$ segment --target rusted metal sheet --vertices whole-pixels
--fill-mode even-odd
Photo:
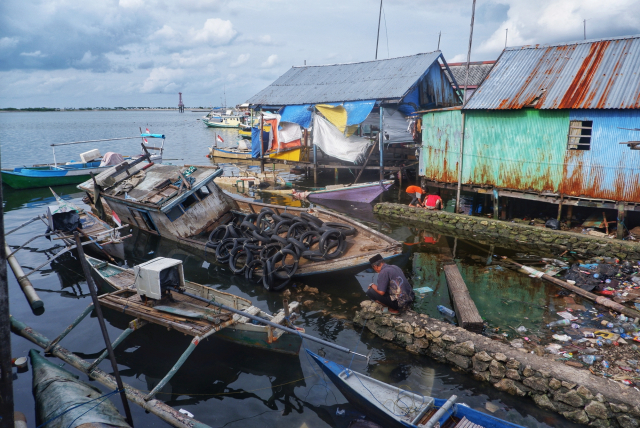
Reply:
[[[428,112],[423,115],[423,129],[422,133],[423,143],[419,161],[419,175],[423,176],[430,180],[450,183],[457,182],[457,173],[460,142],[461,116],[461,109]]]
[[[487,78],[476,91],[467,104],[466,109],[521,109],[526,107],[541,109],[636,109],[640,107],[640,35],[597,40],[590,40],[552,45],[532,45],[505,49]]]
[[[636,140],[640,137],[640,132],[620,128],[637,128],[640,121],[640,111],[634,110],[602,111],[592,110],[573,110],[570,114],[570,120],[592,121],[592,130],[590,150],[567,150],[564,163],[562,184],[560,188],[561,193],[572,196],[579,196],[617,201],[640,202],[640,151],[632,150],[626,145],[620,143]]]
[[[253,105],[292,105],[350,101],[397,99],[404,97],[433,64],[440,70],[438,59],[442,56],[440,51],[426,53],[391,59],[356,63],[315,66],[293,67],[266,88],[246,101]],[[442,77],[448,85],[445,98],[452,97],[454,93],[446,78]]]

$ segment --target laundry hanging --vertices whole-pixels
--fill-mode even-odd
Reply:
[[[337,158],[341,160],[355,163],[364,158],[367,147],[371,144],[370,140],[355,136],[345,137],[342,132],[327,120],[319,115],[314,115],[314,122],[313,143],[326,154]]]

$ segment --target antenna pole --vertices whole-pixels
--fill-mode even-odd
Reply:
[[[377,36],[376,49],[375,58],[377,61],[378,49],[379,40],[380,26],[381,21],[382,5],[382,1],[384,0],[381,0],[380,3],[379,18]]]
[[[508,29],[509,28],[505,29],[505,48],[507,47],[508,33]]]
[[[586,19],[584,19],[583,22],[584,39],[585,41],[586,39]]]
[[[438,45],[437,50],[440,50],[441,33],[441,32],[440,30],[438,38]]]

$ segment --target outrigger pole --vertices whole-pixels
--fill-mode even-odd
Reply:
[[[169,286],[168,289],[187,296],[210,304],[222,309],[270,326],[292,334],[296,334],[301,337],[344,352],[353,354],[365,358],[369,362],[370,355],[365,355],[352,351],[345,347],[329,342],[284,326],[272,322],[263,318],[249,314],[240,310],[238,310],[220,303],[204,298],[194,294],[177,289]]]

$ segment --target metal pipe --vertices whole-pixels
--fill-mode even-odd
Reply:
[[[128,328],[123,331],[113,343],[111,348],[115,348],[134,331],[132,328]],[[108,351],[106,348],[101,355],[89,366],[88,371],[90,372],[108,356]]]
[[[384,0],[381,0],[380,3],[379,18],[377,34],[376,49],[375,59],[377,60],[378,48],[379,36],[381,19],[382,7],[382,1]],[[385,21],[386,23],[386,19],[385,17]]]
[[[158,400],[145,401],[143,393],[130,385],[124,384],[127,397],[133,403],[152,413],[171,425],[180,428],[211,428],[201,422],[186,416],[180,413],[175,409]],[[115,389],[117,385],[115,378],[103,371],[97,368],[90,372],[88,370],[90,363],[74,354],[70,351],[56,344],[51,350],[51,354],[55,356],[64,362],[74,367],[111,390]],[[50,340],[30,327],[10,316],[10,320],[11,330],[16,334],[43,348],[48,347]],[[0,347],[0,352],[8,347]],[[8,370],[9,376],[11,376],[11,370]]]
[[[74,237],[76,242],[78,254],[92,299],[102,334],[104,340],[108,351],[117,385],[121,397],[126,418],[128,424],[133,428],[133,421],[122,381],[119,372],[115,357],[107,331],[106,326],[98,299],[97,292],[97,288],[94,284],[90,269],[86,260],[80,239],[80,234],[74,231]]]
[[[36,216],[28,221],[23,223],[17,227],[4,234],[4,236],[7,236],[12,233],[24,227],[41,218],[41,216]]]
[[[226,327],[227,327],[237,322],[231,318],[230,320],[219,324],[211,329],[211,330],[202,336],[195,337],[173,367],[145,398],[148,402],[154,396],[167,384],[180,368],[195,349],[195,348],[202,340]]]
[[[296,334],[304,338],[338,350],[360,356],[367,359],[370,358],[365,355],[354,352],[347,348],[300,332],[296,330],[277,324],[263,318],[258,317],[230,307],[220,303],[204,298],[200,296],[171,287],[167,288],[176,292],[207,303],[250,319],[287,332],[292,334]]]
[[[380,162],[380,176],[379,178],[381,182],[384,178],[384,149],[383,151],[384,143],[384,129],[383,108],[384,107],[380,106],[379,111],[379,128],[380,126],[379,135],[379,140]]]
[[[32,309],[34,310],[42,308],[44,305],[43,301],[40,299],[28,278],[25,274],[17,260],[13,255],[6,257],[6,259],[14,274]],[[10,254],[11,252],[5,242],[4,246],[5,250],[5,254]]]
[[[134,139],[141,138],[141,136],[137,136],[133,137],[126,137],[118,138],[104,139],[94,140],[78,141],[74,142],[58,143],[51,144],[52,147],[68,145],[86,143],[96,142],[113,141],[119,140]]]
[[[88,315],[92,312],[94,308],[94,304],[92,302],[58,337],[52,340],[47,348],[46,347],[44,352],[49,353],[51,348],[56,345],[65,337]]]
[[[442,418],[446,413],[448,411],[452,408],[455,403],[457,399],[457,395],[452,395],[443,405],[429,420],[424,426],[426,428],[431,428],[435,426],[435,424],[439,422],[440,418]],[[415,426],[416,421],[412,422]]]

